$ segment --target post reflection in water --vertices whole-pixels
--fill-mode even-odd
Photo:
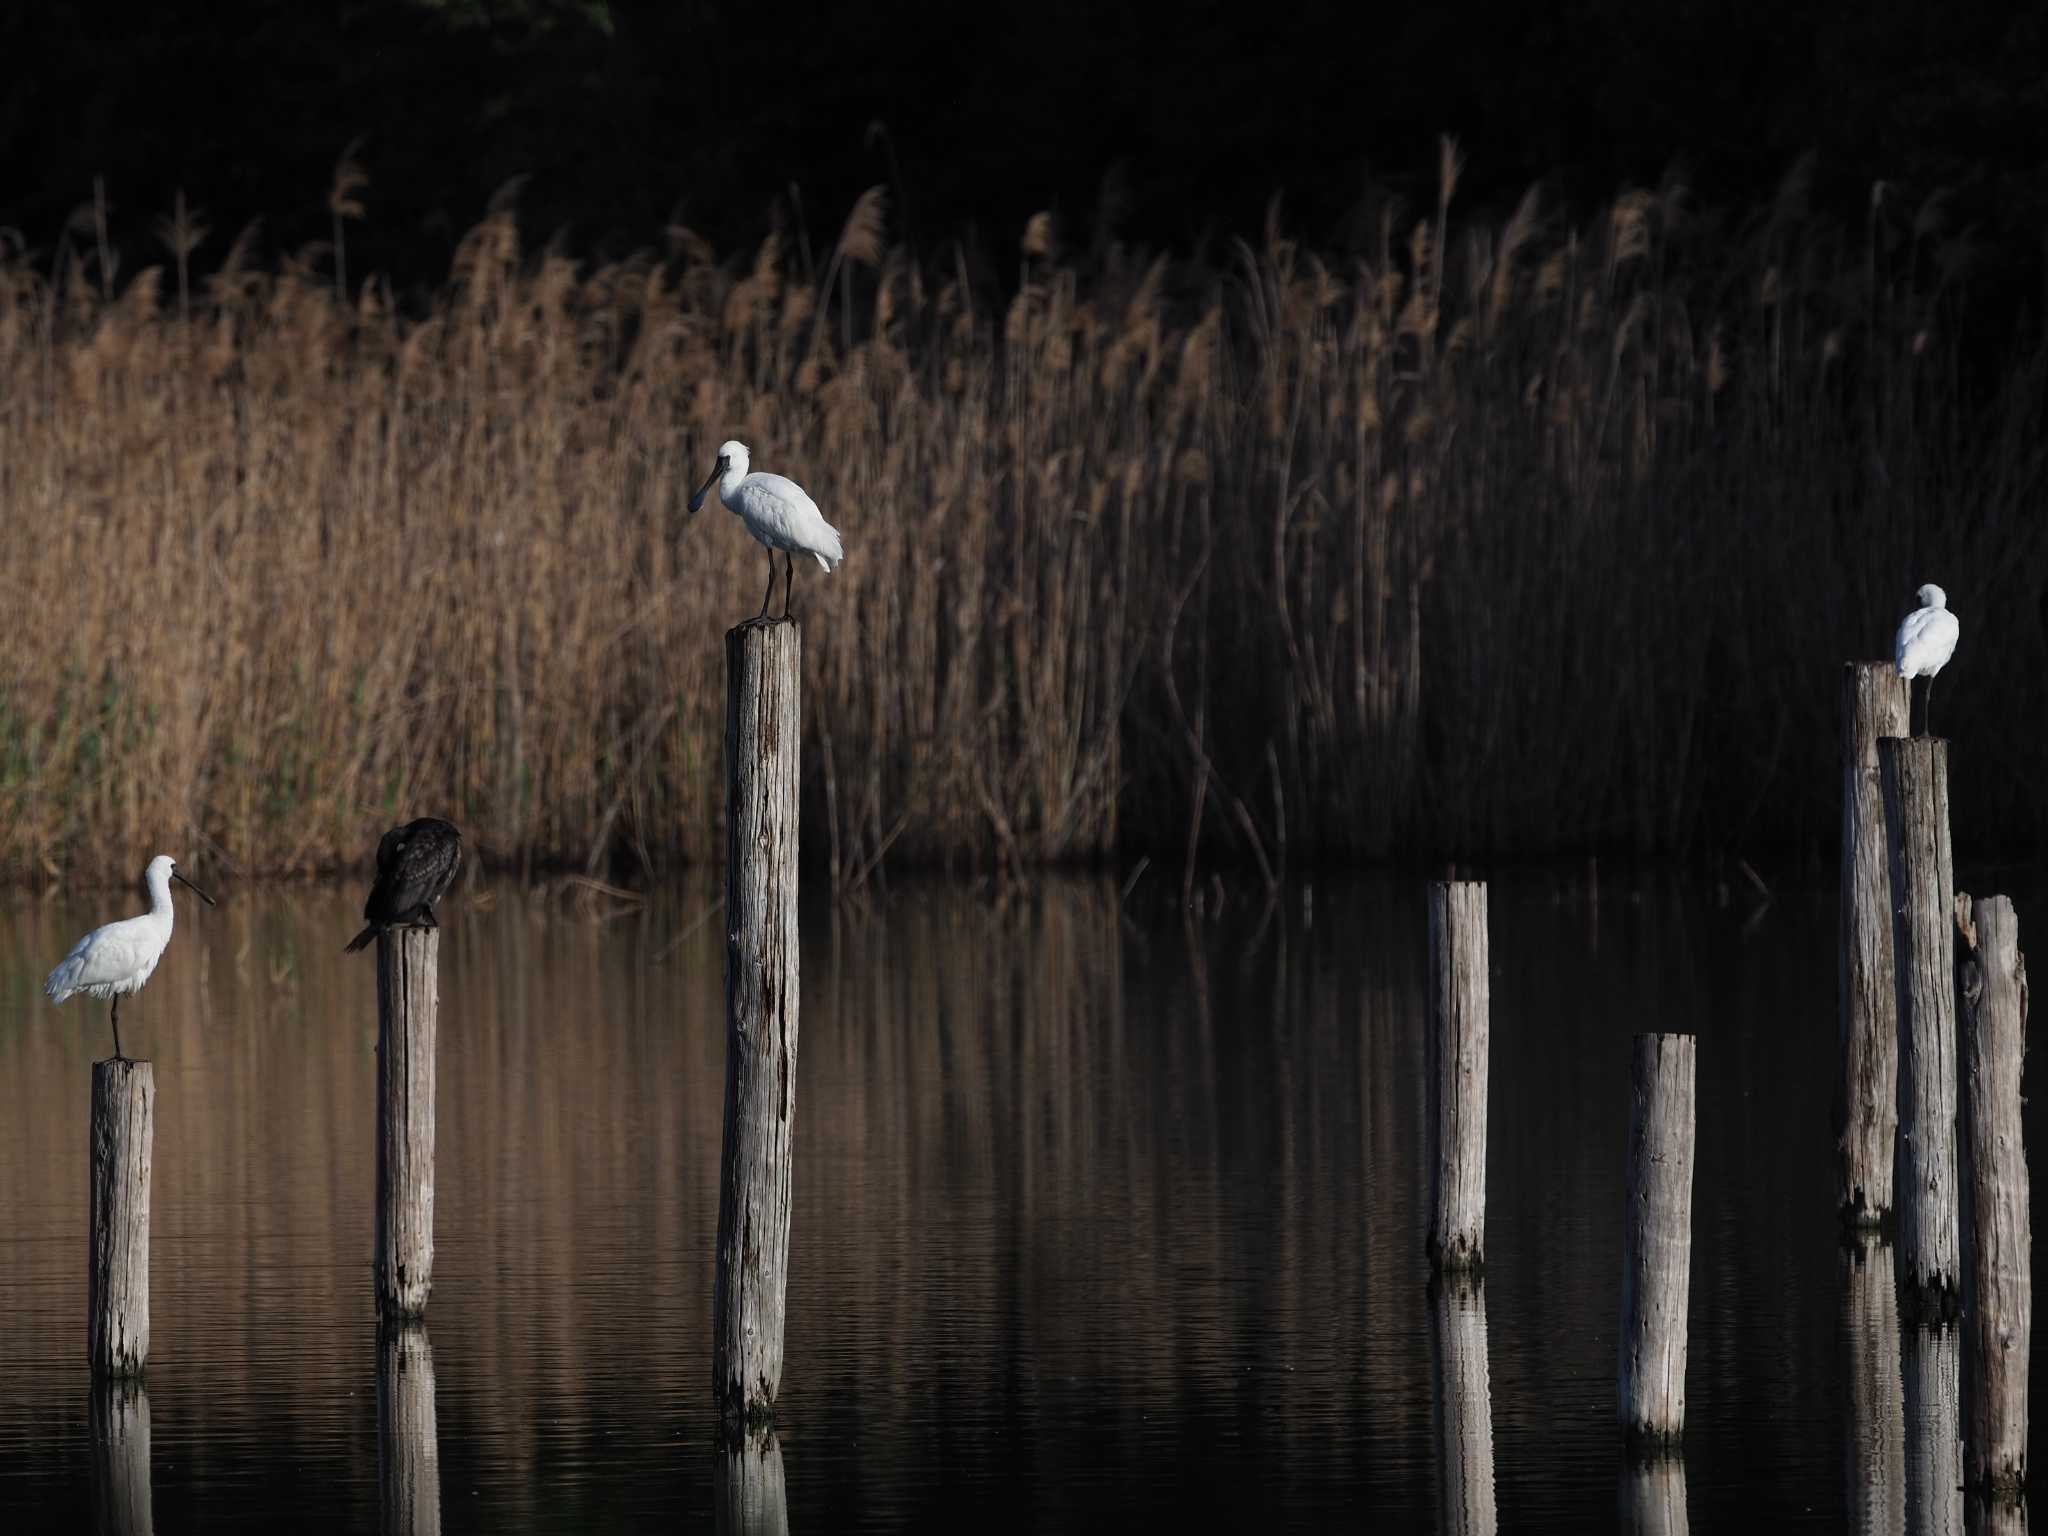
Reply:
[[[1862,1536],[1901,1536],[1905,1528],[1905,1414],[1900,1367],[1901,1340],[1892,1248],[1870,1232],[1846,1235],[1841,1252],[1841,1324],[1848,1381],[1844,1463],[1845,1497],[1850,1529]]]
[[[1438,1530],[1445,1536],[1491,1536],[1497,1526],[1493,1438],[1483,1284],[1468,1274],[1454,1274],[1431,1281],[1430,1300],[1438,1494]]]
[[[718,1536],[787,1536],[789,1526],[783,1457],[773,1430],[748,1434],[740,1445],[719,1450],[715,1472]]]
[[[1669,1454],[1647,1462],[1632,1462],[1622,1471],[1619,1494],[1621,1530],[1629,1536],[1687,1536],[1689,1529],[1685,1467],[1682,1457]]]
[[[436,1536],[441,1528],[441,1498],[433,1351],[425,1325],[386,1325],[379,1329],[377,1373],[378,1462],[380,1529],[384,1536]]]
[[[1953,1326],[1939,1329],[1905,1328],[1902,1353],[1905,1455],[1906,1530],[1916,1536],[1960,1536],[1964,1529],[1963,1461],[1960,1434],[1960,1331]]]
[[[135,1380],[100,1380],[91,1388],[90,1409],[93,1447],[95,1528],[103,1536],[146,1536],[153,1531],[150,1404],[146,1390]]]

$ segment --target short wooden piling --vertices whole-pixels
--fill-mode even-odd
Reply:
[[[381,1324],[378,1333],[377,1409],[379,1490],[382,1536],[436,1536],[441,1528],[441,1495],[438,1456],[436,1386],[432,1345],[423,1324],[392,1321]]]
[[[1897,1106],[1898,1041],[1893,953],[1893,918],[1878,740],[1908,733],[1909,689],[1890,662],[1850,662],[1844,668],[1842,696],[1842,808],[1840,853],[1839,1006],[1840,1067],[1835,1112],[1839,1167],[1839,1210],[1843,1222],[1855,1227],[1880,1226],[1892,1213]]]
[[[1427,1074],[1428,1119],[1436,1139],[1431,1166],[1431,1214],[1427,1245],[1432,1264],[1442,1270],[1483,1267],[1490,1015],[1488,905],[1484,882],[1431,882],[1428,899],[1429,965],[1428,971]]]
[[[1483,1287],[1475,1271],[1454,1269],[1432,1283],[1429,1300],[1432,1337],[1434,1399],[1439,1505],[1436,1529],[1446,1536],[1490,1536],[1498,1529],[1486,1311]]]
[[[726,965],[727,1047],[718,1244],[714,1280],[713,1387],[726,1437],[772,1423],[782,1364],[791,1196],[791,1156],[799,1022],[798,927],[798,802],[801,633],[795,622],[744,624],[728,632]]]
[[[2028,1433],[2028,1377],[2031,1354],[2031,1273],[2030,1182],[2024,1148],[2021,1087],[2028,985],[2012,903],[2001,895],[1974,901],[1960,892],[1956,899],[1957,1004],[1960,1016],[1963,1179],[1968,1300],[1964,1308],[1965,1484],[1994,1501],[2017,1502],[2025,1492]]]
[[[1628,1447],[1637,1454],[1654,1454],[1677,1446],[1684,1424],[1690,1265],[1690,1218],[1694,1153],[1696,1057],[1694,1037],[1676,1034],[1640,1034],[1635,1037],[1631,1071],[1632,1095],[1627,1152],[1622,1318],[1619,1342],[1619,1415]]]
[[[742,1433],[738,1441],[720,1450],[715,1474],[716,1498],[715,1529],[719,1536],[787,1536],[789,1527],[784,1463],[776,1435],[771,1428]]]
[[[147,1392],[139,1379],[103,1378],[95,1379],[90,1394],[94,1472],[93,1500],[96,1530],[108,1536],[149,1536],[153,1529],[150,1407]]]
[[[379,1314],[390,1319],[424,1316],[432,1286],[435,1130],[435,1064],[438,1004],[438,929],[396,928],[378,934],[378,1076],[376,1192],[373,1271]]]
[[[1945,742],[1934,738],[1886,739],[1879,743],[1894,921],[1895,989],[1900,1046],[1897,1157],[1894,1179],[1899,1228],[1898,1263],[1902,1306],[1909,1321],[1938,1322],[1957,1316],[1961,1279],[1955,1130],[1957,1112],[1952,880]]]
[[[116,1057],[93,1064],[89,1156],[90,1180],[88,1296],[89,1355],[93,1376],[103,1378],[135,1377],[144,1373],[149,1347],[149,1243],[154,1091],[152,1063]]]

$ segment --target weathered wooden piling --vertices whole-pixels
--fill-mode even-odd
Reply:
[[[1952,1328],[1907,1327],[1902,1332],[1902,1377],[1905,1431],[1905,1530],[1911,1532],[1960,1532],[1964,1530],[1963,1460],[1960,1434],[1959,1331]]]
[[[788,1536],[788,1524],[785,1470],[778,1440],[771,1428],[743,1432],[736,1442],[717,1452],[715,1528],[719,1536]]]
[[[1473,1270],[1451,1270],[1431,1284],[1430,1308],[1439,1507],[1437,1530],[1448,1536],[1490,1536],[1497,1530],[1497,1516],[1486,1315],[1483,1286]]]
[[[442,1527],[435,1372],[431,1342],[423,1324],[391,1321],[379,1325],[377,1387],[379,1492],[382,1536],[436,1536]]]
[[[1947,742],[1932,738],[1884,739],[1879,744],[1894,922],[1895,990],[1900,1049],[1897,1160],[1894,1178],[1899,1230],[1898,1261],[1902,1305],[1909,1320],[1934,1323],[1956,1317],[1960,1292],[1956,1115],[1955,979],[1953,969],[1953,889],[1946,764]]]
[[[1900,1367],[1901,1336],[1892,1248],[1874,1232],[1861,1229],[1844,1234],[1841,1263],[1841,1328],[1848,1375],[1845,1437],[1845,1507],[1853,1512],[1852,1529],[1887,1532],[1904,1531],[1905,1425]]]
[[[1619,1415],[1628,1447],[1638,1454],[1660,1453],[1680,1443],[1684,1423],[1691,1237],[1690,1228],[1695,1122],[1696,1049],[1692,1035],[1640,1034],[1635,1037],[1631,1068],[1632,1095],[1627,1151],[1622,1317],[1619,1344]]]
[[[88,1335],[90,1366],[95,1377],[136,1377],[144,1372],[149,1348],[149,1242],[154,1100],[153,1066],[149,1062],[115,1057],[93,1064],[89,1153],[89,1206]]]
[[[799,1015],[798,934],[798,806],[801,632],[795,622],[743,624],[728,632],[726,965],[727,1049],[713,1332],[714,1395],[726,1435],[772,1423],[782,1364],[791,1196],[791,1158]]]
[[[373,1272],[380,1315],[387,1318],[416,1318],[425,1314],[432,1285],[435,1133],[435,1060],[438,1019],[438,930],[406,927],[383,930],[378,934],[378,1069],[376,1194]]]
[[[1963,1176],[1967,1291],[1965,1341],[1965,1483],[1993,1500],[2017,1502],[2025,1492],[2028,1436],[2028,1377],[2031,1353],[2031,1274],[2030,1181],[2024,1150],[2021,1089],[2028,985],[2012,903],[2001,895],[1974,901],[1960,892],[1956,899],[1956,985],[1960,1024]]]
[[[1840,855],[1839,1004],[1840,1073],[1834,1114],[1838,1143],[1840,1216],[1851,1226],[1877,1226],[1891,1216],[1897,1118],[1898,1039],[1893,951],[1893,915],[1878,740],[1908,733],[1909,687],[1890,662],[1851,662],[1844,667],[1842,697],[1842,810]]]
[[[1428,1119],[1436,1139],[1431,1165],[1431,1214],[1427,1245],[1432,1264],[1443,1271],[1483,1266],[1490,1015],[1488,905],[1485,883],[1440,881],[1429,886],[1428,921],[1430,960],[1428,969],[1427,1076]]]
[[[94,1473],[93,1499],[96,1530],[106,1536],[149,1536],[153,1530],[150,1407],[146,1390],[138,1379],[101,1377],[93,1382],[90,1395]]]

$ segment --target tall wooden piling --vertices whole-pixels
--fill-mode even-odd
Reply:
[[[1945,742],[1934,738],[1886,739],[1879,743],[1894,921],[1895,991],[1900,1046],[1897,1162],[1894,1178],[1899,1230],[1898,1261],[1902,1304],[1909,1319],[1926,1322],[1953,1319],[1957,1313],[1961,1279],[1955,1130],[1957,1111],[1953,952],[1953,889]]]
[[[1993,1499],[2017,1503],[2025,1491],[2028,1435],[2028,1377],[2031,1354],[2031,1275],[2030,1182],[2024,1149],[2021,1088],[2028,986],[2012,903],[2002,895],[1976,900],[1957,894],[1956,975],[1960,1029],[1967,1297],[1964,1349],[1966,1485]]]
[[[1690,1265],[1690,1218],[1694,1153],[1696,1054],[1694,1037],[1676,1034],[1640,1034],[1635,1037],[1631,1069],[1632,1094],[1627,1151],[1622,1317],[1619,1341],[1619,1415],[1628,1447],[1640,1455],[1676,1447],[1684,1424]]]
[[[1842,698],[1842,809],[1840,853],[1839,1010],[1840,1075],[1834,1112],[1838,1143],[1840,1216],[1850,1226],[1876,1226],[1891,1217],[1897,1116],[1898,1044],[1891,893],[1878,739],[1908,734],[1909,688],[1890,662],[1851,662],[1844,667]]]
[[[1428,1119],[1436,1139],[1431,1165],[1431,1214],[1427,1245],[1432,1264],[1440,1269],[1479,1268],[1483,1265],[1490,1013],[1487,887],[1483,882],[1431,882],[1428,899],[1429,965],[1428,969],[1427,1074]]]
[[[742,1433],[736,1442],[719,1451],[715,1475],[716,1497],[715,1529],[719,1536],[788,1536],[786,1480],[780,1445],[772,1428]]]
[[[145,1368],[149,1344],[149,1241],[154,1099],[153,1066],[148,1062],[116,1057],[93,1064],[89,1152],[88,1344],[92,1374],[100,1378],[139,1377]]]
[[[1436,1529],[1446,1536],[1490,1536],[1498,1529],[1486,1313],[1483,1287],[1474,1271],[1448,1271],[1431,1287],[1430,1308],[1439,1507]]]
[[[714,1396],[726,1434],[772,1423],[782,1364],[791,1196],[791,1157],[799,1020],[798,931],[798,804],[801,632],[794,622],[744,624],[728,632],[726,965],[727,1049],[713,1332]]]
[[[103,1377],[95,1380],[90,1391],[95,1529],[106,1536],[149,1536],[153,1529],[150,1406],[146,1390],[139,1380]]]
[[[379,1492],[382,1536],[437,1536],[441,1528],[441,1495],[438,1456],[436,1387],[432,1346],[424,1324],[392,1321],[379,1325],[378,1342],[377,1407]]]
[[[376,1190],[373,1274],[380,1315],[387,1318],[418,1318],[425,1313],[432,1285],[435,1130],[435,1060],[438,1019],[438,929],[408,928],[382,930],[378,936],[378,1073]]]

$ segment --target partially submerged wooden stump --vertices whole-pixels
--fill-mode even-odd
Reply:
[[[1952,865],[1949,828],[1946,742],[1930,737],[1879,741],[1894,919],[1897,1015],[1900,1040],[1898,1146],[1895,1180],[1899,1229],[1898,1258],[1902,1305],[1909,1320],[1939,1322],[1956,1318],[1961,1283],[1955,1131],[1957,1110]]]
[[[1488,906],[1484,882],[1432,882],[1428,897],[1429,964],[1428,968],[1427,1069],[1428,1122],[1435,1140],[1430,1179],[1431,1211],[1427,1245],[1432,1265],[1445,1270],[1483,1267],[1490,1013]]]
[[[96,1379],[141,1376],[149,1350],[149,1247],[154,1091],[152,1063],[117,1057],[94,1063],[89,1151],[88,1345],[91,1370]]]
[[[1680,1443],[1684,1426],[1691,1240],[1690,1219],[1694,1154],[1696,1055],[1694,1037],[1676,1034],[1638,1034],[1633,1047],[1624,1224],[1623,1295],[1619,1350],[1619,1414],[1627,1448],[1641,1457],[1669,1453]]]
[[[1892,1216],[1897,1106],[1898,1036],[1891,891],[1878,739],[1907,734],[1909,689],[1890,662],[1851,662],[1844,669],[1842,697],[1843,777],[1840,861],[1839,1004],[1840,1075],[1837,1082],[1835,1118],[1839,1164],[1839,1214],[1847,1225],[1875,1227]]]
[[[376,1192],[373,1273],[380,1316],[394,1320],[424,1316],[432,1286],[434,1192],[436,1056],[438,1017],[438,929],[405,927],[381,930],[378,935],[378,1076]]]
[[[1960,1018],[1964,1231],[1967,1248],[1965,1321],[1966,1398],[1965,1485],[1993,1500],[2016,1503],[2025,1495],[2028,1435],[2028,1379],[2031,1355],[2031,1262],[2030,1181],[2024,1146],[2021,1093],[2027,999],[2026,975],[2012,902],[2001,895],[1976,900],[1957,894],[1956,975]]]
[[[713,1387],[721,1422],[729,1438],[772,1423],[782,1367],[791,1203],[791,1161],[799,1011],[798,940],[798,805],[801,633],[795,622],[744,624],[728,632],[726,966],[727,1044],[718,1241],[714,1282]]]

